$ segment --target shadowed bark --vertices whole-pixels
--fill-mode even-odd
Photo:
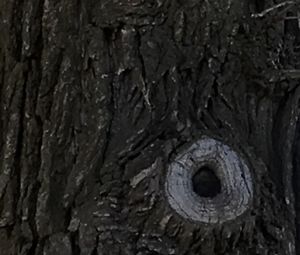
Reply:
[[[102,0],[98,1],[50,0],[1,0],[0,5],[0,249],[3,255],[87,255],[206,254],[210,255],[269,254],[291,255],[300,254],[300,148],[299,99],[300,58],[299,3],[282,5],[267,12],[263,11],[279,3],[274,1],[234,0],[184,0]],[[215,222],[205,222],[182,216],[170,202],[169,195],[177,202],[182,198],[176,193],[168,193],[167,184],[178,185],[182,171],[197,170],[204,162],[213,162],[216,178],[220,179],[221,189],[211,198],[202,198],[190,188],[184,189],[183,196],[194,198],[207,215],[205,207],[212,204],[219,220]],[[191,152],[192,157],[178,163],[178,159],[187,155],[186,150],[206,136],[223,144],[213,150],[214,156],[206,155],[210,149]],[[248,205],[240,214],[222,218],[227,205],[238,201]],[[187,211],[195,211],[196,206],[183,200]],[[173,165],[181,163],[178,175],[172,175]],[[224,168],[226,160],[236,166],[235,170]],[[229,148],[217,154],[218,148]],[[189,176],[187,187],[193,182]],[[243,195],[246,186],[249,193]]]

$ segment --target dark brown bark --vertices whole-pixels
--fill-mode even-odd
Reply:
[[[0,254],[40,255],[177,254],[267,254],[300,254],[300,231],[299,100],[299,27],[297,20],[284,18],[299,13],[299,4],[279,8],[261,17],[250,16],[276,4],[272,1],[258,1],[132,0],[102,1],[46,0],[1,0],[0,5],[0,214]],[[180,216],[169,203],[165,189],[167,172],[175,158],[204,136],[213,138],[227,145],[244,158],[250,173],[253,191],[245,212],[233,219],[211,224],[191,220]]]

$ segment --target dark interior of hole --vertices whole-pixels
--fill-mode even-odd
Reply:
[[[195,193],[202,197],[208,197],[212,198],[214,197],[221,192],[221,183],[219,179],[216,175],[213,169],[207,166],[203,166],[195,173],[192,179],[193,189]]]

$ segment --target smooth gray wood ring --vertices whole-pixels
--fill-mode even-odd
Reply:
[[[169,165],[166,177],[165,186],[166,196],[171,208],[183,217],[189,220],[205,223],[222,223],[226,221],[232,220],[244,213],[249,207],[252,201],[253,195],[253,188],[251,175],[247,165],[243,159],[234,151],[228,146],[214,139],[205,137],[199,140],[193,144],[187,149],[178,155],[173,162]],[[200,197],[193,191],[192,182],[192,177],[199,168],[204,165],[209,166],[214,169],[216,174],[221,181],[221,192],[213,198]]]

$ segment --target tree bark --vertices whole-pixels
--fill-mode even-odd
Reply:
[[[0,248],[3,255],[83,255],[206,254],[210,255],[267,254],[293,255],[300,254],[300,130],[299,46],[300,42],[298,19],[292,18],[299,13],[299,3],[289,4],[256,16],[277,3],[269,0],[261,1],[131,0],[101,1],[47,0],[1,0],[0,6],[0,176]],[[191,179],[184,180],[185,189],[178,186],[180,171],[186,171],[186,179],[206,158],[205,139],[223,150],[213,153],[212,161],[221,162],[213,188],[220,182],[221,195],[214,198],[204,198],[190,189]],[[204,207],[203,218],[194,207],[193,201]],[[226,207],[228,203],[236,203],[244,209]],[[194,166],[190,167],[187,156],[192,157]],[[213,204],[213,211],[205,210],[209,203]],[[227,169],[227,163],[237,169]],[[185,195],[192,200],[179,199]],[[211,213],[217,214],[215,222]],[[190,218],[189,212],[197,214]]]

